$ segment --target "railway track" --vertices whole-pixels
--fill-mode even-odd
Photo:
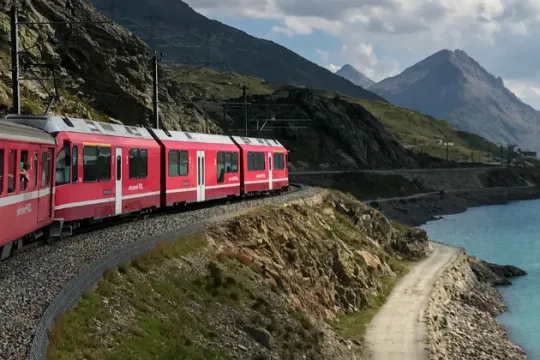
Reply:
[[[19,253],[0,264],[0,301],[3,305],[0,314],[0,359],[45,359],[48,342],[48,332],[57,316],[67,310],[81,295],[83,291],[96,283],[101,277],[104,270],[117,267],[122,263],[154,247],[157,241],[171,241],[202,230],[216,219],[226,217],[259,205],[270,204],[281,204],[312,195],[319,190],[294,184],[290,191],[274,196],[255,197],[226,202],[219,202],[191,207],[182,211],[160,213],[135,221],[125,219],[107,225],[103,224],[69,238],[46,245],[37,246]]]

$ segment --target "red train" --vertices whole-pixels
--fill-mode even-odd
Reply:
[[[57,116],[32,116],[8,115],[0,124],[0,259],[8,257],[12,250],[42,236],[51,237],[70,236],[73,230],[90,222],[135,213],[146,213],[158,208],[286,190],[289,186],[287,149],[276,140],[170,131],[128,126]]]

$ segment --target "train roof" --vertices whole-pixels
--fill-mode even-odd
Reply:
[[[214,134],[194,133],[178,131],[168,131],[168,135],[164,130],[156,129],[151,129],[159,139],[163,141],[171,141],[194,142],[204,143],[221,144],[229,144],[234,145],[234,143],[230,136]]]
[[[12,140],[28,142],[35,143],[56,145],[56,139],[45,131],[28,126],[20,124],[0,120],[0,138]]]
[[[284,146],[278,141],[274,139],[270,139],[254,138],[249,137],[231,136],[238,145],[262,146],[280,147],[284,148]]]
[[[16,123],[22,124],[41,129],[51,134],[55,134],[59,132],[72,132],[88,134],[116,136],[131,138],[136,138],[153,139],[152,135],[144,127],[139,127],[115,124],[83,119],[73,118],[56,115],[45,115],[41,116],[29,115],[7,115],[5,120]]]

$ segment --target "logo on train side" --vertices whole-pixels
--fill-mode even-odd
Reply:
[[[143,184],[141,183],[134,185],[130,185],[128,188],[129,191],[140,190],[144,189],[143,188]]]
[[[257,175],[256,176],[257,179],[263,178],[266,178],[266,174],[259,174]]]
[[[228,181],[238,181],[239,179],[239,177],[237,176],[233,176],[231,177],[230,178],[229,176]]]
[[[17,216],[19,216],[23,215],[32,211],[32,207],[30,203],[29,203],[25,205],[17,208]]]

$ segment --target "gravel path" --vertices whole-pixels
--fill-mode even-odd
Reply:
[[[320,189],[307,187],[298,191],[283,195],[223,205],[181,213],[160,215],[144,220],[140,220],[77,236],[58,242],[51,246],[41,246],[14,256],[0,264],[0,359],[10,360],[27,359],[29,347],[37,325],[45,309],[64,285],[89,264],[109,253],[150,236],[158,235],[172,229],[182,227],[204,219],[212,218],[225,214],[239,211],[248,207],[269,204],[282,204],[290,201],[315,195]]]
[[[385,304],[372,320],[366,331],[366,342],[369,347],[373,360],[426,360],[430,357],[427,348],[427,329],[423,314],[428,305],[434,283],[448,265],[452,263],[456,257],[458,249],[456,248],[432,242],[433,251],[428,258],[414,265],[409,272],[396,286]]]

